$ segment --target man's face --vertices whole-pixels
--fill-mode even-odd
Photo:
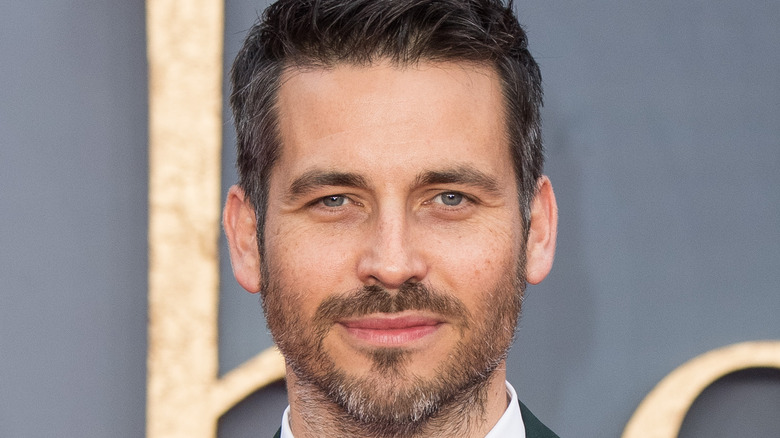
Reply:
[[[487,67],[449,63],[425,63],[407,68],[381,63],[366,67],[342,65],[331,69],[293,70],[284,74],[277,101],[283,149],[270,177],[269,198],[264,234],[262,293],[270,330],[299,381],[315,384],[354,415],[367,422],[404,418],[413,422],[480,385],[502,361],[513,336],[524,285],[522,227],[514,171],[506,137],[501,86],[495,71]]]

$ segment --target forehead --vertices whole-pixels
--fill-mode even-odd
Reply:
[[[402,67],[385,61],[366,66],[338,65],[328,68],[287,69],[282,77],[277,106],[282,147],[278,166],[303,172],[313,167],[374,166],[374,171],[395,165],[426,166],[437,160],[446,165],[479,164],[489,167],[500,167],[510,161],[505,121],[504,101],[499,77],[493,67],[468,63],[432,62]]]

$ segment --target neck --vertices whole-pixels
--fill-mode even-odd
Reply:
[[[505,383],[506,374],[503,362],[486,381],[467,389],[444,403],[429,417],[413,423],[388,425],[361,422],[329,398],[318,386],[297,377],[288,366],[287,373],[287,387],[290,406],[290,425],[295,438],[317,438],[325,436],[381,438],[402,436],[411,438],[424,437],[484,437],[498,421],[507,408],[508,400]]]

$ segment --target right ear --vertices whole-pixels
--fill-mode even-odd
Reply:
[[[250,293],[256,293],[260,291],[260,257],[257,242],[257,223],[254,208],[245,195],[244,191],[235,185],[229,189],[223,213],[223,227],[225,231],[229,246],[230,257],[234,275],[239,284]]]

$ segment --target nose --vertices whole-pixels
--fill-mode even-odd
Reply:
[[[358,262],[358,275],[363,284],[368,285],[378,284],[390,289],[397,289],[404,283],[408,282],[412,283],[421,282],[427,274],[428,267],[424,255],[420,250],[422,247],[419,239],[415,239],[413,221],[407,218],[405,214],[386,212],[373,221],[370,227],[369,234],[364,244],[362,253]]]

